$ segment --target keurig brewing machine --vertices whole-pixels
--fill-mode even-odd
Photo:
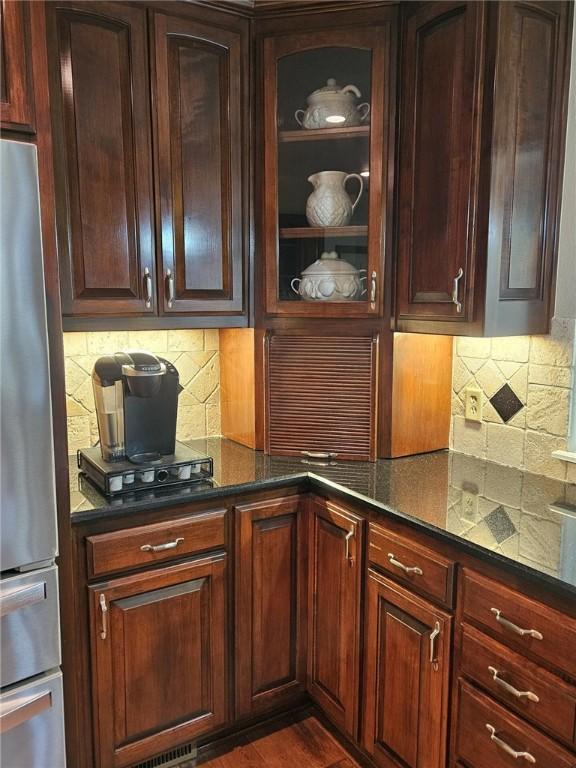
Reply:
[[[91,448],[78,451],[78,466],[83,473],[108,495],[145,488],[194,482],[212,476],[212,459],[199,455],[187,446],[176,441],[176,431],[178,396],[182,390],[177,369],[168,361],[144,351],[118,353],[100,358],[95,362],[92,378],[101,449]]]

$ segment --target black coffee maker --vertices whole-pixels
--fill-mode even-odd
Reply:
[[[110,463],[127,459],[134,464],[149,464],[174,455],[175,445],[178,397],[181,391],[178,372],[170,362],[145,351],[130,351],[102,357],[97,360],[94,366],[92,378],[99,432],[102,458]]]

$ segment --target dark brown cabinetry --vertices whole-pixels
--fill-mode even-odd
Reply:
[[[405,4],[403,28],[399,189],[399,223],[396,314],[398,330],[456,334],[505,335],[547,332],[552,311],[554,266],[559,218],[559,186],[562,168],[567,82],[567,46],[571,25],[569,4],[560,2],[509,2],[497,3],[452,2],[446,3]]]
[[[18,0],[0,0],[0,113],[2,129],[28,133],[34,133],[34,113],[32,83],[29,17],[28,3]]]
[[[247,91],[241,33],[210,26],[193,19],[148,12],[145,7],[106,2],[48,3],[56,178],[56,199],[63,311],[66,318],[85,318],[81,326],[65,320],[66,327],[91,328],[89,318],[100,319],[96,327],[121,326],[131,318],[132,327],[149,327],[142,318],[185,315],[244,315],[244,218],[247,208],[243,197],[246,159],[242,159],[244,128],[242,111]],[[153,156],[156,161],[156,188],[153,183]],[[149,33],[153,49],[149,52]]]
[[[96,761],[99,768],[125,768],[190,741],[226,721],[226,668],[225,555],[216,555],[120,578],[90,587],[90,620],[97,754]]]
[[[360,607],[363,537],[363,519],[333,502],[314,497],[310,503],[309,538],[309,553],[308,686],[309,693],[335,724],[350,735],[356,737],[358,718],[360,633]]]
[[[47,4],[52,66],[53,127],[55,151],[57,226],[63,315],[144,315],[155,313],[155,281],[150,113],[146,11],[137,7],[105,2],[84,2],[79,4]]]
[[[395,57],[397,33],[397,7],[375,9],[369,26],[350,16],[335,30],[313,20],[306,31],[262,36],[263,76],[264,165],[262,182],[265,186],[263,231],[265,271],[265,310],[269,315],[329,317],[378,316],[383,312],[385,256],[391,249],[392,186],[395,113]],[[306,104],[311,92],[327,88],[333,91],[344,88],[351,108],[342,110]],[[341,260],[320,260],[323,253],[336,253]],[[345,271],[355,273],[356,288],[347,282]],[[300,279],[304,269],[316,271],[316,276]]]
[[[238,717],[259,713],[285,704],[306,689],[306,582],[307,576],[305,507],[302,499],[296,496],[255,503],[236,507],[236,713]]]
[[[154,13],[155,71],[153,79],[156,131],[156,146],[162,275],[160,311],[169,314],[181,312],[199,314],[243,312],[243,262],[242,107],[245,84],[240,34],[182,18]]]
[[[374,571],[369,570],[366,603],[365,671],[363,745],[378,766],[385,768],[400,765],[412,768],[442,768],[446,766],[451,635],[451,617],[405,589],[394,584]]]

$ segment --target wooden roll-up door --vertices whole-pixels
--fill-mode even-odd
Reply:
[[[378,342],[377,336],[310,336],[283,334],[271,334],[267,340],[267,415],[266,448],[269,454],[299,455],[312,461],[337,459],[375,460],[376,455],[375,438],[376,412],[376,370]]]

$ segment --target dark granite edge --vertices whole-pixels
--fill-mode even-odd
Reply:
[[[368,496],[311,472],[304,472],[296,474],[292,473],[288,475],[225,486],[216,485],[212,488],[196,492],[193,497],[169,498],[136,501],[116,508],[104,508],[75,512],[70,515],[73,526],[104,518],[112,520],[130,513],[182,506],[191,502],[204,501],[255,491],[268,490],[285,487],[294,487],[306,483],[313,487],[333,491],[344,499],[354,500],[402,521],[414,529],[423,530],[437,540],[447,542],[482,560],[496,564],[564,595],[576,598],[576,586],[517,561],[500,553],[494,552],[482,546],[413,516],[402,510],[393,508]]]

